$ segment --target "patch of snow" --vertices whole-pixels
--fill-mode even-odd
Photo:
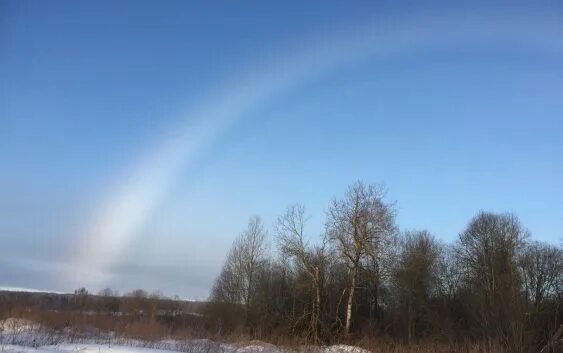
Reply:
[[[115,336],[114,332],[106,333],[97,332],[84,335],[74,334],[71,329],[60,331],[50,330],[31,320],[9,318],[0,322],[0,353],[168,353],[172,352],[185,353],[372,353],[369,351],[352,345],[336,345],[324,347],[312,346],[303,346],[296,348],[289,348],[279,347],[263,341],[255,340],[228,344],[205,339],[182,340],[168,339],[157,341],[144,341]]]
[[[329,346],[325,348],[325,353],[371,353],[370,351],[356,346],[346,345],[332,345],[334,346]]]
[[[5,334],[11,334],[32,331],[37,331],[42,327],[37,323],[29,320],[16,318],[9,318],[4,320],[0,321],[0,333]]]
[[[169,352],[188,353],[280,353],[288,351],[267,343],[259,342],[235,345],[227,344],[221,344],[207,340],[184,341],[164,340],[160,342],[138,342],[133,340],[127,341],[127,345],[79,343],[66,343],[55,345],[38,346],[37,348],[19,345],[13,345],[9,344],[0,346],[1,353],[171,353]],[[356,346],[344,345],[334,345],[322,348],[305,346],[297,351],[302,352],[337,353],[372,353],[369,351]],[[144,344],[147,346],[138,346]]]

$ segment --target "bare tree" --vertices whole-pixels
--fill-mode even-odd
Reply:
[[[107,297],[116,297],[119,295],[117,291],[118,290],[114,290],[108,287],[109,288],[105,288],[99,291],[98,295],[100,296]]]
[[[476,316],[476,322],[481,325],[481,333],[490,338],[498,338],[503,339],[513,345],[512,349],[517,349],[521,342],[523,329],[522,325],[523,321],[520,300],[520,281],[517,269],[518,254],[529,234],[527,230],[521,225],[517,217],[511,214],[499,214],[484,212],[480,212],[470,223],[465,231],[460,234],[459,256],[463,264],[466,284],[471,291],[471,310]]]
[[[87,289],[83,287],[80,288],[75,290],[74,293],[74,301],[77,306],[81,309],[83,309],[86,305],[87,300],[89,295],[89,293]]]
[[[537,311],[547,297],[557,294],[562,283],[563,275],[563,251],[555,246],[539,242],[533,242],[526,245],[519,262],[521,270],[523,286],[527,298]]]
[[[326,234],[331,244],[349,268],[350,276],[349,284],[347,289],[348,295],[346,307],[345,330],[345,335],[349,334],[352,322],[352,316],[355,290],[357,285],[358,275],[363,261],[369,258],[375,259],[379,257],[381,247],[386,237],[395,231],[394,218],[395,214],[394,205],[384,202],[386,191],[382,185],[366,185],[361,182],[355,182],[347,191],[343,199],[339,200],[335,199],[329,207],[326,228]]]
[[[439,258],[439,263],[438,270],[440,279],[438,282],[438,290],[443,298],[448,301],[452,301],[461,287],[461,262],[459,259],[457,249],[452,245],[448,244],[442,246]]]
[[[234,266],[234,262],[232,253],[234,249],[232,249],[228,254],[222,269],[213,286],[211,292],[211,300],[217,302],[229,304],[238,304],[242,303],[242,284]]]
[[[242,281],[244,290],[243,295],[244,304],[249,307],[251,303],[257,274],[266,261],[267,250],[266,237],[267,233],[260,218],[256,216],[250,219],[247,230],[243,232],[237,241],[235,246],[239,248],[237,260],[238,267],[242,275]]]
[[[137,298],[147,298],[149,295],[147,291],[139,288],[140,289],[136,289],[129,293],[126,293],[125,295],[126,297]]]
[[[212,296],[216,300],[231,303],[243,304],[249,310],[253,297],[255,282],[260,269],[264,265],[267,258],[267,253],[266,232],[262,223],[259,217],[255,216],[250,219],[247,229],[236,238],[226,260],[221,273],[214,286]]]
[[[326,260],[324,244],[314,249],[311,248],[304,233],[304,229],[306,221],[304,206],[297,204],[289,207],[283,215],[279,217],[275,226],[275,231],[280,251],[283,257],[293,259],[302,270],[306,273],[310,280],[314,295],[311,313],[309,323],[309,335],[315,343],[320,343],[319,332],[321,309],[321,298],[322,276]]]
[[[432,296],[437,294],[436,288],[438,288],[441,245],[435,239],[428,231],[409,231],[404,234],[401,240],[399,257],[395,267],[394,276],[395,285],[397,289],[399,304],[401,311],[401,316],[406,325],[407,337],[407,342],[411,342],[418,330],[417,326],[422,324],[429,325],[428,315],[425,314],[430,311],[429,303]]]

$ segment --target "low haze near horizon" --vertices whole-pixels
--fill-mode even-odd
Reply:
[[[484,3],[457,7],[440,3],[396,6],[392,2],[320,3],[279,2],[275,4],[256,1],[214,7],[203,2],[58,2],[4,1],[0,7],[0,287],[70,291],[83,285],[94,291],[108,286],[123,292],[139,287],[185,298],[205,299],[233,239],[245,228],[250,216],[260,215],[268,228],[289,203],[304,202],[311,217],[309,233],[322,234],[325,212],[330,200],[343,194],[348,185],[359,179],[369,183],[386,183],[389,201],[397,201],[397,223],[401,229],[427,229],[443,241],[452,242],[479,210],[514,212],[537,240],[560,243],[563,236],[563,157],[563,7],[555,2],[503,5]]]

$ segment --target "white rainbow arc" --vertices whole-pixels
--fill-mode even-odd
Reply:
[[[534,15],[492,15],[468,18],[462,15],[444,14],[441,18],[421,17],[396,24],[375,20],[360,29],[351,29],[336,35],[323,35],[289,49],[282,55],[275,55],[260,65],[252,65],[250,70],[239,72],[232,81],[209,95],[199,104],[198,108],[180,115],[189,121],[174,127],[172,136],[156,143],[153,151],[124,180],[120,180],[106,202],[101,202],[98,210],[92,217],[72,257],[72,267],[64,276],[67,282],[80,283],[95,287],[104,284],[112,277],[107,271],[120,260],[120,255],[133,241],[144,221],[175,182],[179,175],[185,171],[199,154],[213,143],[226,130],[253,110],[295,87],[342,67],[371,57],[392,58],[400,54],[416,54],[422,50],[451,49],[476,46],[494,49],[498,46],[524,45],[531,50],[563,53],[563,22],[561,18],[542,13]]]

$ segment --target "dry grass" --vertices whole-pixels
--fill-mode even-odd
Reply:
[[[209,344],[203,344],[196,347],[207,352],[204,353],[219,351],[218,342],[232,343],[244,346],[249,345],[271,345],[265,341],[273,343],[283,352],[300,352],[317,353],[322,351],[318,348],[308,345],[303,339],[289,337],[280,333],[272,337],[253,337],[244,332],[236,331],[226,334],[219,332],[211,332],[202,325],[189,322],[179,326],[169,326],[155,320],[112,316],[108,314],[100,315],[87,314],[78,312],[37,310],[29,311],[21,310],[12,312],[11,317],[17,317],[39,323],[44,329],[33,340],[33,344],[43,345],[64,342],[85,342],[90,341],[103,342],[112,341],[116,343],[142,345],[149,347],[159,344],[165,339],[172,339],[181,342],[202,338],[209,339]],[[375,353],[514,353],[497,343],[471,342],[453,343],[447,343],[436,341],[425,341],[410,345],[398,342],[390,338],[364,336],[359,338],[349,340],[342,343],[364,348]],[[181,344],[170,348],[192,353],[194,348],[193,344],[186,344],[184,348]],[[560,347],[544,353],[561,352]],[[134,344],[129,340],[137,340]],[[263,341],[254,341],[257,338]],[[22,342],[13,342],[17,344]]]

